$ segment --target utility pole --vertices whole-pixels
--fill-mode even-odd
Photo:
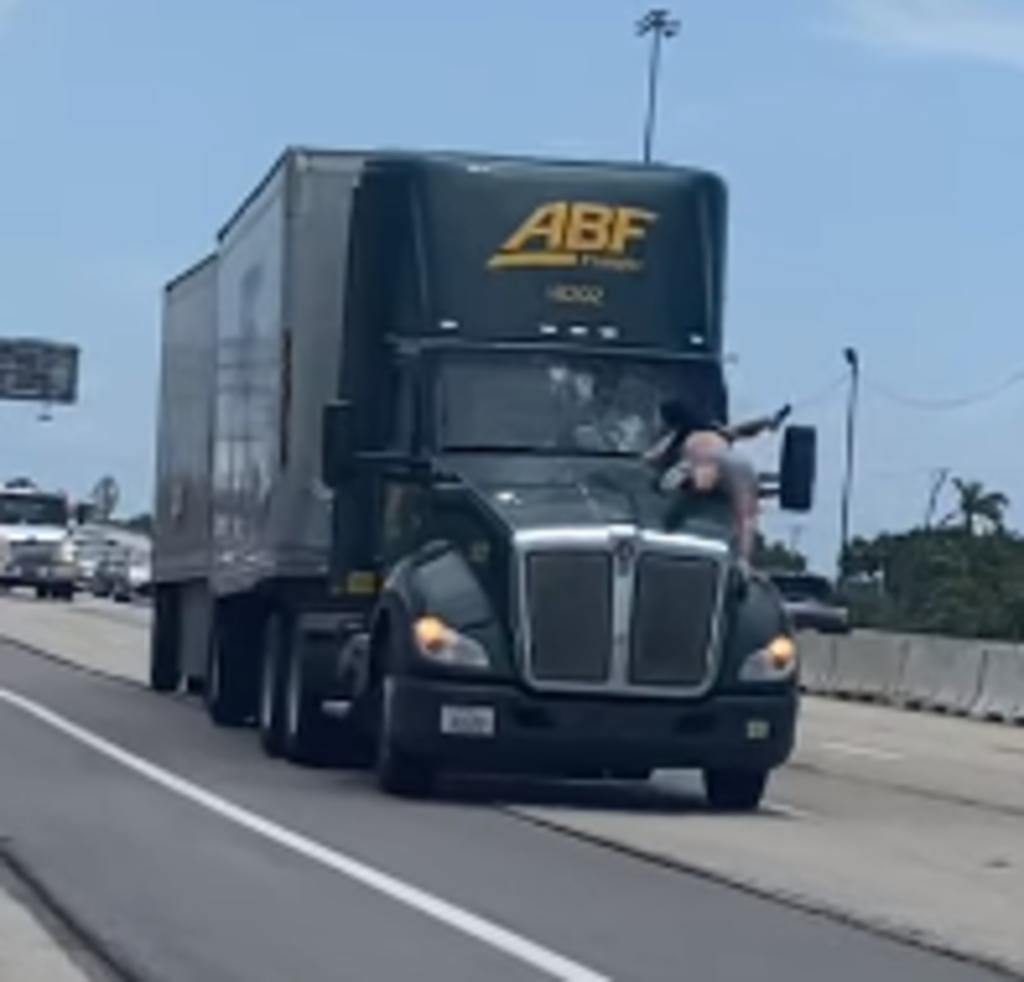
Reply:
[[[636,36],[651,35],[651,45],[648,70],[648,83],[646,113],[643,138],[643,162],[649,164],[652,160],[657,113],[658,88],[660,73],[662,41],[677,36],[681,23],[671,16],[670,11],[664,8],[654,8],[636,23]]]
[[[924,520],[924,530],[930,530],[940,494],[949,477],[950,469],[946,467],[942,467],[933,471]]]
[[[847,554],[850,541],[850,516],[854,477],[856,441],[856,429],[860,374],[859,355],[854,348],[848,347],[843,350],[843,355],[850,372],[846,421],[845,454],[845,471],[842,490],[840,523],[841,541],[839,563],[841,577],[843,560]]]

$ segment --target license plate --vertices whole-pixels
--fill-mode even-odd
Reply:
[[[770,723],[766,720],[756,719],[749,719],[746,724],[747,738],[753,741],[765,740],[769,738],[771,731]]]
[[[496,728],[496,714],[493,707],[455,706],[442,706],[440,720],[441,733],[448,735],[482,738],[494,737]]]

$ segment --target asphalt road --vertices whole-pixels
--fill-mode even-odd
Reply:
[[[0,648],[0,828],[5,843],[83,926],[140,978],[175,980],[452,980],[565,978],[582,980],[800,979],[980,982],[992,973],[534,825],[490,805],[493,795],[571,805],[579,792],[551,786],[454,786],[439,803],[411,804],[384,799],[358,774],[297,769],[262,757],[250,732],[215,731],[195,705],[62,665],[4,643]],[[584,795],[586,805],[629,810],[634,791],[590,789]],[[764,823],[799,821],[769,812]]]

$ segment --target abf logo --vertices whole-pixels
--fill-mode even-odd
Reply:
[[[589,202],[556,201],[538,207],[489,260],[487,265],[489,269],[517,267],[566,267],[589,266],[624,272],[639,272],[643,266],[642,261],[629,253],[629,249],[645,239],[650,227],[658,218],[656,213],[635,207],[615,206]]]

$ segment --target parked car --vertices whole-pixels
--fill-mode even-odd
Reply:
[[[811,630],[832,634],[844,634],[850,631],[849,610],[828,578],[817,574],[804,573],[770,572],[770,577],[782,596],[784,608],[796,630]]]

